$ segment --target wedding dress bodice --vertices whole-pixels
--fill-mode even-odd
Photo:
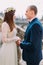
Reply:
[[[5,22],[2,24],[2,41],[6,40],[5,41],[7,42],[12,41],[16,41],[20,38],[16,36],[17,32],[16,28],[12,29],[14,30],[10,32],[10,28],[8,24]]]
[[[17,32],[16,28],[14,28],[12,32],[9,31],[7,35],[7,37],[12,38],[16,36]]]

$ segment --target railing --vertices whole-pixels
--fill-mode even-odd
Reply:
[[[17,34],[22,40],[24,37],[25,30],[17,25],[16,26],[17,30]]]

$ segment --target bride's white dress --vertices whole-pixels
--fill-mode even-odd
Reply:
[[[9,26],[5,21],[2,25],[2,39],[3,43],[1,48],[0,49],[0,65],[18,65],[18,61],[16,60],[18,60],[17,55],[17,48],[16,41],[20,38],[16,36],[17,32],[16,28],[15,27],[11,33],[10,30]]]

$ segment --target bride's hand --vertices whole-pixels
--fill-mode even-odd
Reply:
[[[21,39],[20,39],[16,41],[16,43],[19,47],[20,45]]]

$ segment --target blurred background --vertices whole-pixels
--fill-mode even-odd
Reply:
[[[36,5],[38,9],[38,13],[37,16],[41,22],[42,24],[42,28],[43,26],[43,0],[0,0],[0,48],[2,44],[1,37],[1,26],[3,21],[4,15],[4,13],[6,9],[7,8],[11,7],[15,9],[16,11],[15,16],[16,14],[16,19],[14,21],[18,26],[18,31],[19,29],[18,33],[20,33],[19,35],[23,40],[24,30],[26,30],[26,28],[28,24],[25,14],[27,7],[31,5]],[[42,55],[43,53],[43,33],[42,35]],[[22,31],[23,32],[21,32],[21,31]]]

